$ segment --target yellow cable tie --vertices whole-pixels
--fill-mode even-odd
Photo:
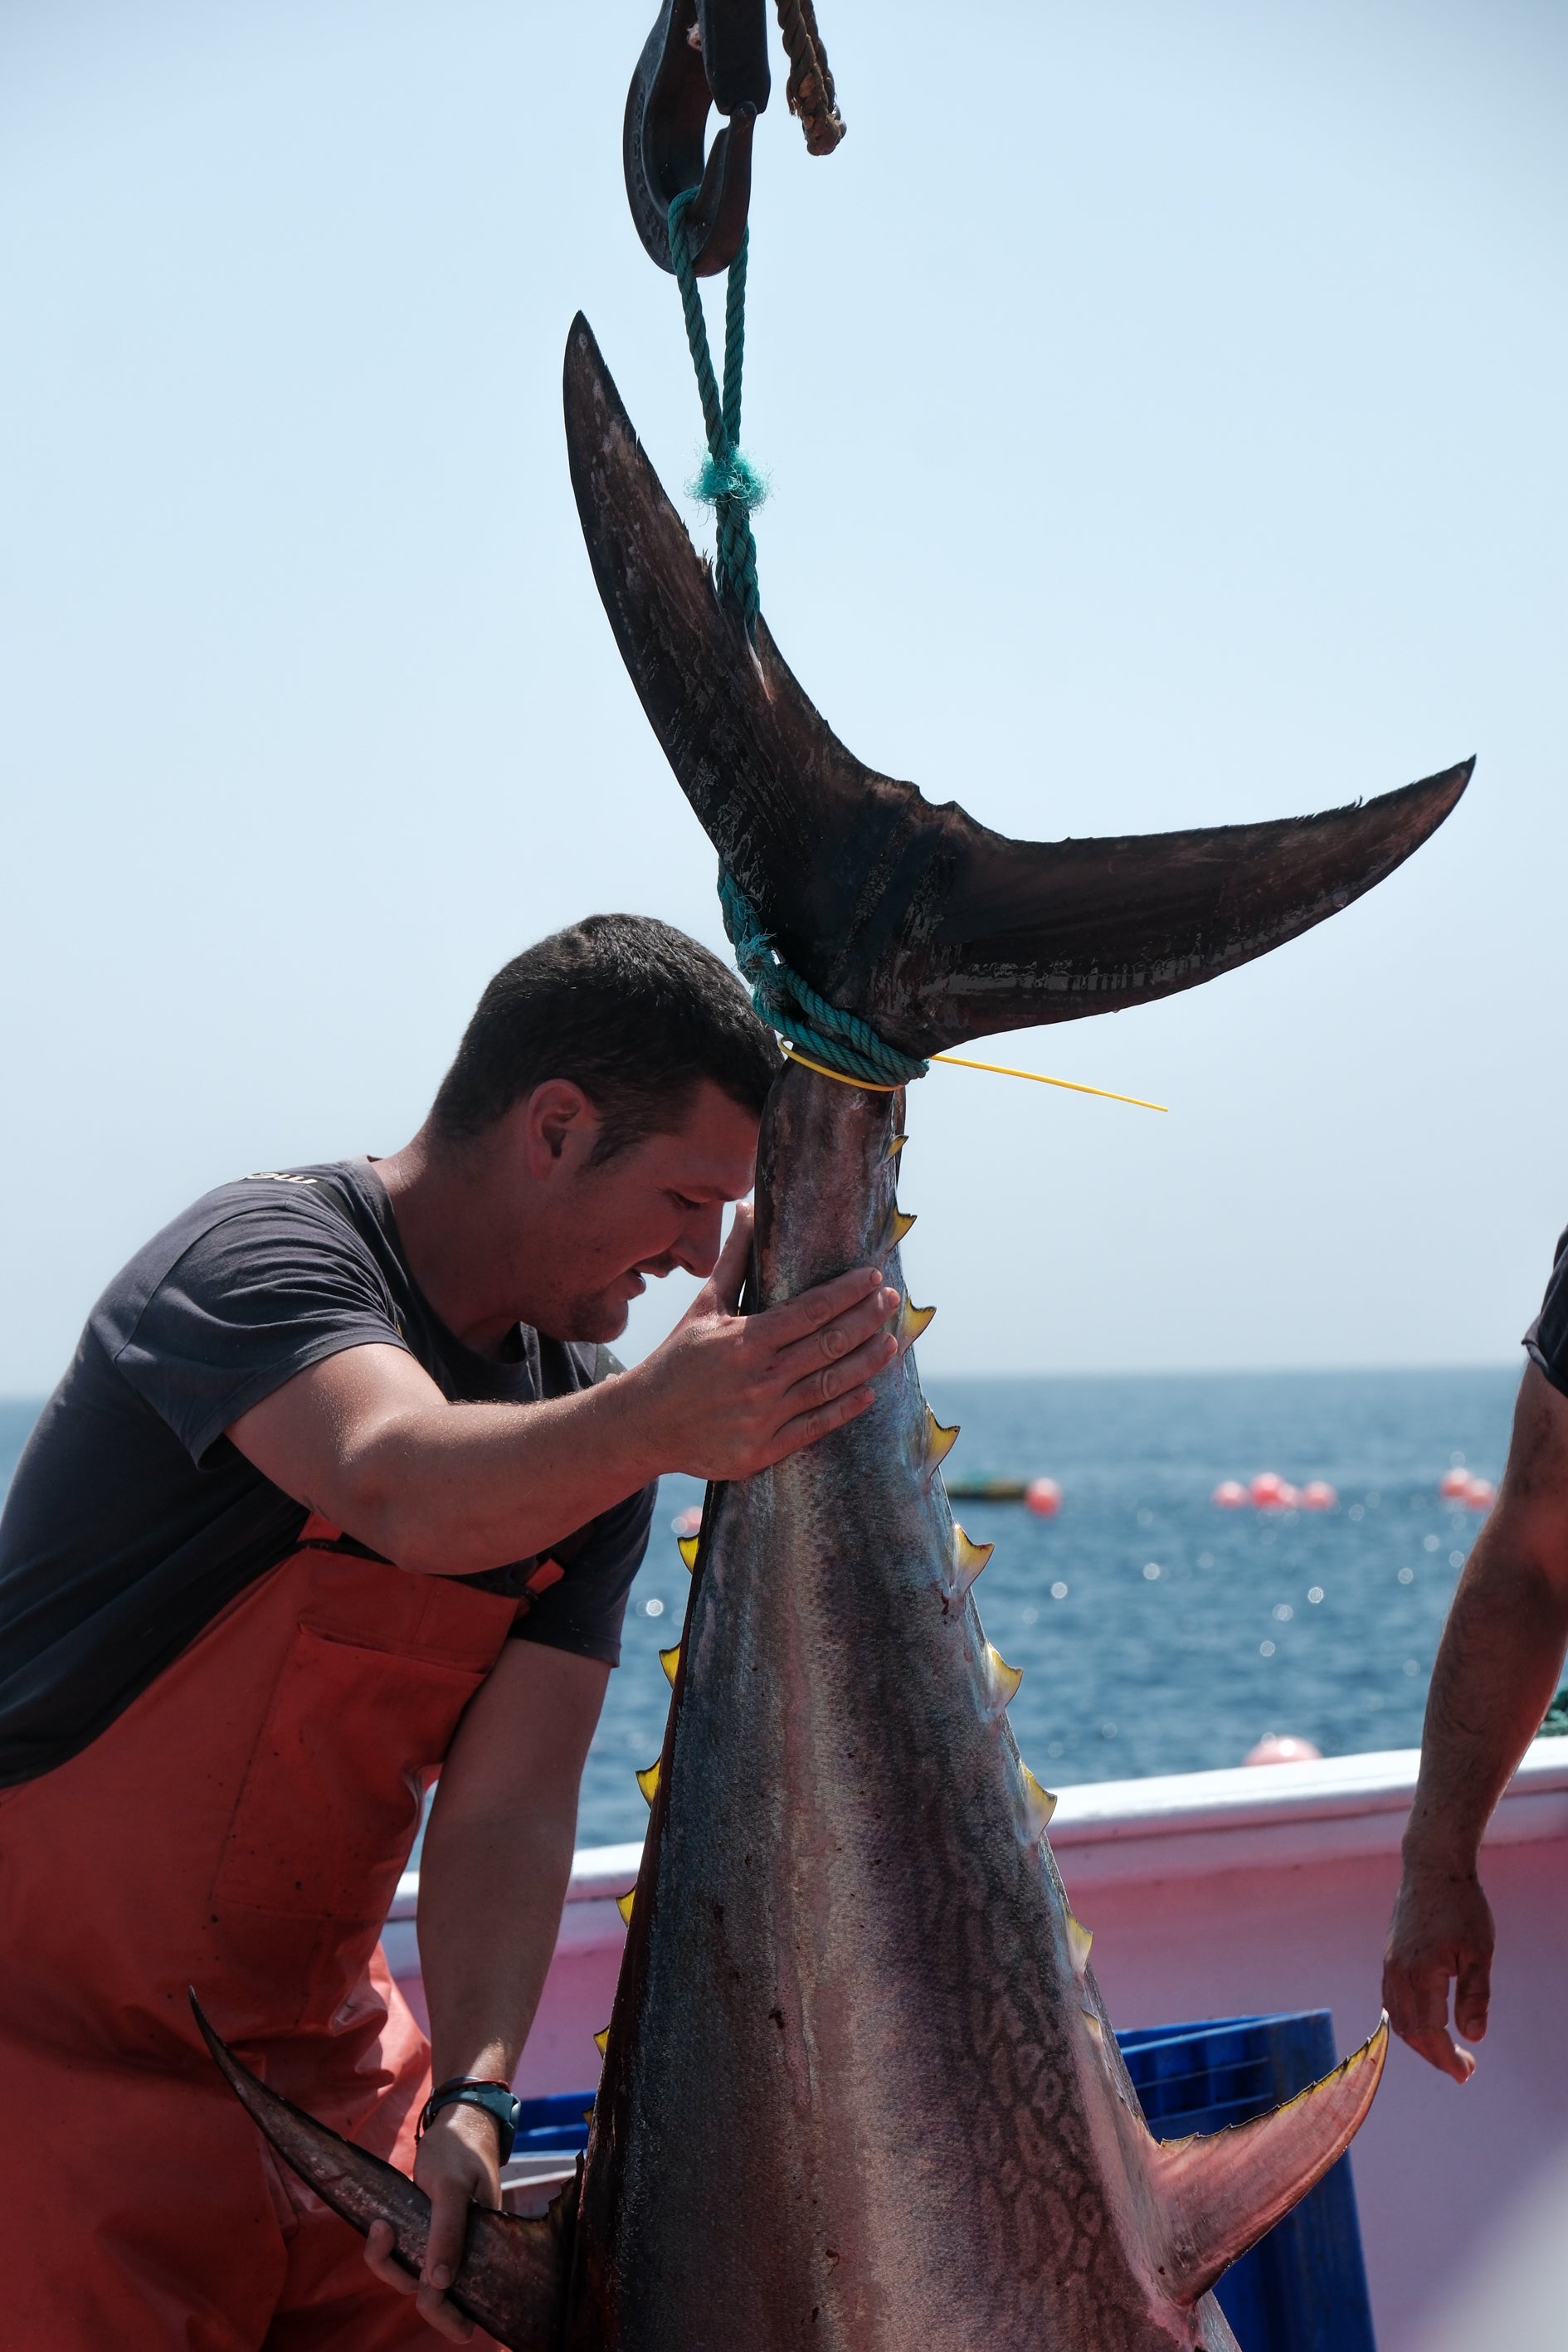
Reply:
[[[1165,1113],[1170,1107],[1112,1091],[1027,1070],[942,1053],[931,1057],[933,1061],[1016,1077]]]
[[[930,1058],[935,1062],[1018,1078],[1167,1114],[1169,1107],[1138,1097],[1009,1066],[1003,1066],[941,1052]],[[784,1045],[786,1057],[833,1081],[866,1091],[893,1093],[900,1087],[863,1081],[830,1068],[805,1055],[791,1044]]]
[[[785,1044],[784,1051],[788,1060],[798,1062],[814,1072],[840,1083],[867,1091],[891,1093],[900,1090],[900,1087],[866,1082],[830,1068],[804,1055],[792,1044]]]

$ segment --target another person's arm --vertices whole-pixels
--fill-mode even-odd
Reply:
[[[1462,2084],[1474,2070],[1475,2058],[1456,2044],[1448,2026],[1449,1987],[1455,1985],[1453,2026],[1468,2041],[1484,2037],[1489,2006],[1494,1925],[1477,1872],[1481,1839],[1493,1811],[1554,1695],[1568,1638],[1568,1401],[1531,1362],[1521,1386],[1509,1461],[1498,1500],[1463,1571],[1436,1661],[1426,1709],[1419,1780],[1404,1843],[1404,1869],[1385,1958],[1384,1997],[1394,2031],[1429,2062]]]
[[[463,1717],[439,1782],[422,1855],[418,1928],[423,1980],[430,2014],[434,2082],[464,2076],[510,2082],[536,2010],[555,1942],[574,1853],[579,1780],[610,1671],[602,1662],[522,1640],[511,1640]],[[499,2139],[494,2120],[482,2109],[455,2105],[439,2111],[419,2144],[414,2178],[433,2201],[424,2274],[417,2282],[394,2260],[389,2226],[375,2224],[365,2256],[379,2276],[417,2298],[433,2326],[458,2341],[466,2340],[473,2327],[444,2297],[460,2262],[470,2203],[499,2207]]]
[[[715,1271],[674,1333],[638,1367],[574,1395],[525,1405],[449,1403],[412,1356],[393,1345],[352,1346],[298,1374],[230,1425],[228,1437],[275,1485],[405,1570],[439,1574],[478,1573],[537,1553],[665,1473],[680,1470],[709,1480],[741,1479],[781,1459],[867,1410],[873,1380],[898,1350],[886,1326],[899,1301],[874,1267],[855,1269],[767,1311],[742,1318],[737,1311],[750,1246],[750,1212],[741,1211]]]

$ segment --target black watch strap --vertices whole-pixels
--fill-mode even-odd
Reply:
[[[521,2102],[510,2089],[499,2082],[467,2078],[454,2078],[436,2087],[422,2110],[416,2134],[421,2137],[436,2116],[446,2106],[460,2104],[477,2106],[490,2115],[497,2125],[500,2146],[500,2161],[504,2165],[511,2155],[521,2111]]]

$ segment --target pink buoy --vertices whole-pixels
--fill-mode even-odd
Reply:
[[[1443,1498],[1463,1501],[1468,1499],[1470,1487],[1475,1483],[1470,1473],[1464,1468],[1456,1466],[1446,1472],[1438,1482],[1438,1492]]]
[[[700,1528],[702,1513],[700,1507],[692,1506],[682,1509],[671,1521],[671,1530],[679,1537],[688,1537],[697,1534]]]
[[[1298,1500],[1300,1507],[1305,1510],[1331,1510],[1336,1508],[1338,1504],[1337,1491],[1328,1481],[1314,1479],[1308,1482],[1300,1490]]]
[[[1039,1477],[1029,1482],[1025,1490],[1024,1499],[1026,1509],[1035,1515],[1047,1517],[1055,1516],[1060,1508],[1062,1495],[1059,1484],[1048,1477]]]
[[[1251,1499],[1247,1489],[1237,1480],[1227,1479],[1221,1482],[1214,1490],[1211,1499],[1214,1506],[1226,1509],[1247,1508]]]
[[[1480,1477],[1469,1477],[1462,1498],[1468,1507],[1473,1509],[1483,1510],[1489,1508],[1495,1499],[1495,1488],[1491,1482]]]
[[[1311,1741],[1294,1735],[1278,1735],[1271,1733],[1264,1735],[1242,1760],[1248,1767],[1289,1763],[1321,1759],[1322,1751]]]
[[[1252,1480],[1249,1491],[1253,1504],[1260,1508],[1272,1509],[1295,1507],[1299,1500],[1297,1489],[1277,1473],[1266,1472],[1258,1475]]]

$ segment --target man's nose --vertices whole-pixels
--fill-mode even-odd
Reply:
[[[722,1236],[722,1203],[713,1203],[689,1213],[684,1221],[674,1255],[684,1270],[704,1278],[711,1273],[720,1256]]]

